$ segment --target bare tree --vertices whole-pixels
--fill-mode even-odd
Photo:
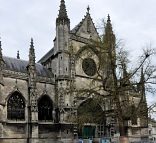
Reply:
[[[105,104],[105,99],[110,98],[112,99],[113,108],[113,112],[116,119],[117,119],[117,123],[119,127],[120,136],[126,136],[125,121],[126,120],[136,121],[136,117],[140,115],[146,125],[147,125],[148,115],[148,110],[146,100],[146,95],[145,97],[146,91],[155,93],[155,89],[150,84],[156,84],[156,66],[152,65],[151,58],[155,53],[151,46],[144,49],[142,54],[137,61],[139,61],[135,68],[129,70],[128,67],[130,60],[128,60],[128,53],[120,47],[120,40],[118,43],[112,29],[112,27],[109,15],[106,25],[104,22],[104,33],[101,38],[97,41],[91,41],[91,44],[85,47],[96,47],[96,52],[99,59],[99,66],[97,70],[97,77],[93,80],[100,82],[94,88],[88,89],[83,89],[76,91],[80,97],[81,96],[87,93],[96,95],[94,97],[98,103]],[[94,119],[91,121],[92,117],[85,115],[83,117],[79,117],[78,120],[83,123],[87,121],[92,122],[96,120]],[[132,101],[135,99],[140,99],[136,102]],[[106,116],[101,116],[104,118]],[[102,113],[105,114],[105,112]],[[101,118],[98,119],[101,120]],[[100,116],[102,115],[97,115]]]

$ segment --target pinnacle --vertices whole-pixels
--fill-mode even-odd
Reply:
[[[90,9],[89,4],[87,8],[87,12],[89,15]]]
[[[143,69],[143,65],[141,68],[141,75],[140,82],[144,82],[144,76]]]
[[[1,39],[0,41],[0,50],[1,48]]]
[[[110,16],[108,13],[107,19],[106,30],[107,28],[108,32],[112,32],[113,30],[112,31],[112,26]]]
[[[33,55],[34,55],[34,45],[33,38],[31,38],[30,47],[30,54]]]
[[[30,43],[29,56],[29,62],[33,65],[35,65],[35,54],[34,47],[33,38],[31,38],[31,43],[30,41],[31,45]]]
[[[109,22],[110,23],[111,22],[110,17],[110,15],[108,13],[107,20],[107,24]]]
[[[0,59],[2,59],[2,47],[1,40],[1,36],[0,38]]]
[[[20,59],[19,51],[17,51],[17,59]]]
[[[31,42],[29,43],[31,43],[30,47],[33,48],[34,46],[33,42],[33,38],[31,38]]]
[[[65,2],[64,0],[61,0],[60,8],[58,18],[68,18],[66,9]]]

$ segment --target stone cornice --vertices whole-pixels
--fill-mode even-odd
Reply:
[[[27,82],[28,78],[28,74],[26,73],[17,72],[8,70],[3,70],[3,75],[4,77],[8,77],[17,79],[26,80]],[[46,77],[37,76],[37,80],[36,78],[37,82],[45,83],[54,84],[55,84],[55,83],[54,79]]]
[[[91,43],[90,39],[89,39],[82,37],[72,34],[70,34],[70,39],[73,40],[87,44],[91,44]]]
[[[81,75],[76,74],[75,77],[78,77],[88,79],[94,79],[96,81],[100,81],[101,83],[101,79],[96,78],[98,77],[93,77]]]
[[[3,76],[6,77],[15,78],[25,80],[29,79],[28,78],[28,77],[27,73],[15,72],[16,71],[7,70],[3,70]]]

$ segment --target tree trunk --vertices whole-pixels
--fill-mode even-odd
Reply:
[[[129,137],[124,136],[120,136],[119,138],[119,142],[122,143],[129,143],[128,138]]]
[[[122,122],[119,123],[119,128],[120,136],[126,136],[126,131],[125,130],[124,123]]]
[[[120,133],[119,142],[122,143],[129,143],[128,138],[126,135],[126,130],[125,129],[124,122],[120,122],[122,123],[119,123],[119,129]]]

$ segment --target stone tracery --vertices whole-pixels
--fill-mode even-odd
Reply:
[[[24,120],[25,118],[25,103],[24,99],[20,93],[16,91],[9,97],[7,104],[7,118],[13,120]]]

